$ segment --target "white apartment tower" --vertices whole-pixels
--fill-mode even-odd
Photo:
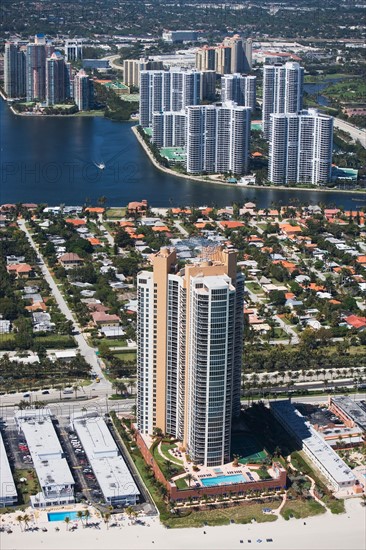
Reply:
[[[219,465],[230,460],[230,442],[232,417],[240,414],[240,392],[242,341],[243,337],[243,302],[244,280],[242,274],[236,272],[236,252],[232,250],[214,250],[210,259],[197,264],[187,265],[178,273],[176,269],[176,254],[174,249],[163,249],[153,258],[153,272],[139,272],[138,279],[138,382],[137,415],[138,428],[143,433],[151,435],[156,427],[182,440],[193,461],[209,466]]]
[[[152,142],[160,148],[163,147],[184,147],[186,143],[186,114],[184,110],[176,112],[169,111],[153,113],[152,130]]]
[[[140,71],[140,125],[143,127],[150,127],[152,124],[152,114],[155,112],[170,111],[170,85],[171,73],[168,71]]]
[[[269,135],[270,114],[274,113],[278,114],[283,113],[287,114],[298,113],[302,108],[303,81],[304,69],[296,62],[289,62],[284,65],[265,65],[263,71],[263,94],[262,117],[264,138],[268,139]]]
[[[269,141],[269,162],[268,177],[269,181],[278,184],[305,183],[318,185],[325,184],[330,181],[331,173],[333,138],[333,118],[318,112],[315,108],[296,114],[272,114],[270,118]]]
[[[192,106],[187,108],[187,139],[186,143],[187,161],[187,173],[198,174],[204,172],[215,172],[241,174],[247,173],[250,136],[250,108],[238,106],[233,102],[227,102],[217,106]]]
[[[140,71],[140,123],[142,127],[151,127],[153,114],[154,112],[173,111],[180,111],[189,105],[197,105],[200,101],[202,76],[200,72],[192,71],[184,71],[177,68],[168,71]]]
[[[235,72],[235,74],[223,75],[221,79],[221,98],[222,102],[233,101],[239,106],[249,107],[253,111],[255,110],[256,102],[256,76],[245,76]]]
[[[74,80],[73,88],[74,94],[74,99],[80,111],[89,110],[93,107],[94,97],[94,93],[93,82],[85,71],[82,69],[75,75]]]

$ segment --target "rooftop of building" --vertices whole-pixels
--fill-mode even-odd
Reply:
[[[71,422],[80,440],[105,498],[108,499],[120,496],[139,495],[139,491],[123,458],[120,454],[117,446],[106,424],[102,418],[98,416],[88,416],[77,414],[71,416]]]
[[[53,486],[74,485],[74,480],[67,462],[63,455],[63,451],[59,440],[52,422],[51,413],[50,409],[29,409],[22,411],[18,411],[15,415],[16,422],[18,426],[22,431],[26,440],[37,474],[40,483],[42,487]]]
[[[281,401],[271,402],[271,409],[276,411],[281,417],[295,436],[303,443],[311,453],[323,466],[336,483],[340,485],[351,481],[355,481],[355,478],[348,466],[345,463],[334,451],[331,447],[313,427],[305,419],[289,400],[283,400]]]
[[[348,396],[334,396],[331,398],[331,402],[332,402],[341,409],[359,426],[366,431],[366,412],[358,403],[354,401]]]
[[[13,498],[17,496],[17,492],[13,477],[9,463],[5,447],[1,433],[0,434],[0,501],[13,497]]]

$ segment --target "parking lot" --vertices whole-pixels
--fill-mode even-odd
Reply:
[[[93,497],[94,500],[102,502],[102,493],[99,486],[97,482],[94,474],[88,462],[81,444],[77,436],[74,432],[69,431],[69,440],[75,454],[79,467],[86,482],[88,488]]]

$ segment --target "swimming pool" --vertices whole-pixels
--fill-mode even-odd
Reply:
[[[222,485],[239,483],[243,483],[247,481],[245,477],[241,474],[236,474],[234,475],[226,475],[218,476],[210,478],[201,479],[202,483],[205,487],[209,487],[218,485]]]
[[[64,521],[67,516],[70,520],[78,520],[77,512],[75,511],[71,511],[69,512],[52,512],[47,514],[49,523],[50,522],[60,521]]]

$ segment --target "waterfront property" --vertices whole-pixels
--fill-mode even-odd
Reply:
[[[138,428],[143,434],[153,434],[155,428],[182,440],[193,461],[205,466],[218,466],[230,460],[231,418],[240,414],[240,394],[244,277],[237,269],[235,251],[218,249],[202,257],[199,263],[187,264],[181,272],[176,271],[177,256],[175,249],[163,248],[153,258],[153,272],[143,271],[138,274],[138,386],[137,412]]]
[[[336,491],[346,488],[352,489],[356,482],[356,478],[345,463],[322,437],[300,413],[289,400],[271,402],[270,406],[271,410],[275,417],[285,429],[301,445],[302,449],[314,464],[326,478],[331,486]]]
[[[265,479],[261,479],[259,475],[260,466],[255,466],[250,468],[246,465],[227,463],[215,468],[197,467],[191,463],[184,462],[185,472],[169,480],[164,475],[158,462],[152,453],[154,448],[149,446],[151,439],[136,432],[136,442],[147,464],[151,467],[155,477],[166,489],[170,500],[178,502],[184,502],[191,499],[199,499],[206,497],[219,498],[233,496],[244,497],[248,494],[280,491],[286,489],[287,481],[286,471],[278,462],[273,462],[271,466],[266,467]]]
[[[2,436],[0,431],[0,507],[4,507],[16,504],[18,499],[17,492],[13,477],[9,463],[5,447]]]
[[[71,426],[75,431],[84,449],[90,465],[93,471],[104,497],[105,501],[112,506],[123,505],[133,505],[138,502],[140,493],[124,460],[104,420],[96,414],[74,414],[71,418]]]
[[[51,506],[70,504],[75,502],[74,497],[74,480],[53,424],[50,409],[26,409],[15,413],[15,419],[19,432],[23,434],[25,438],[41,488],[41,492],[30,497],[31,505],[35,508],[41,508]]]

